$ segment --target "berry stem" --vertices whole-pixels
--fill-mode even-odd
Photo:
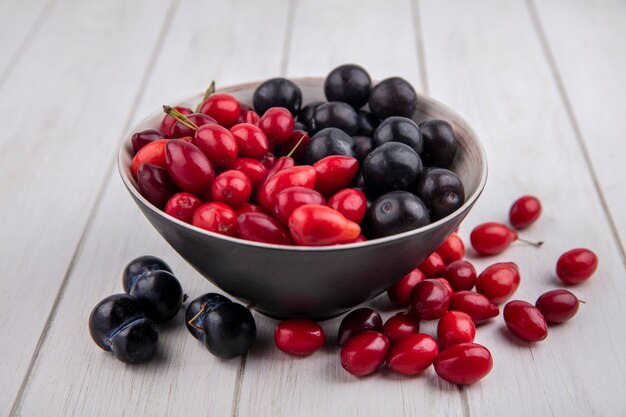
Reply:
[[[163,105],[163,111],[170,116],[175,119],[182,124],[191,129],[196,130],[198,129],[198,126],[192,121],[179,111],[171,106]]]
[[[542,241],[535,242],[531,241],[518,237],[518,239],[519,241],[533,246],[538,248],[542,246],[544,242]]]
[[[209,86],[205,91],[204,95],[202,99],[197,105],[195,109],[195,112],[199,112],[201,106],[204,101],[211,95],[215,92],[215,82],[216,81],[212,80]]]
[[[305,137],[306,135],[306,133],[302,135],[302,136],[296,144],[292,149],[286,156],[287,158],[291,158],[293,154],[298,147],[301,143]]]
[[[203,330],[205,329],[201,326],[196,326],[196,325],[192,323],[201,316],[208,308],[206,304],[203,304],[201,308],[196,315],[187,322],[188,325],[198,330],[204,331]]]
[[[586,304],[586,301],[579,299],[578,298],[578,302],[584,304]]]

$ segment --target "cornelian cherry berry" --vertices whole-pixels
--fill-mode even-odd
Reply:
[[[476,281],[476,291],[484,295],[495,304],[499,304],[510,298],[520,285],[520,279],[519,268],[515,263],[507,262],[492,264],[484,270],[478,277]]]
[[[437,252],[433,252],[430,256],[423,261],[418,267],[424,274],[428,278],[430,278],[442,276],[445,271],[446,266],[441,257]]]
[[[412,334],[394,344],[389,353],[387,361],[389,368],[396,372],[407,375],[415,375],[420,373],[427,369],[433,362],[437,356],[438,352],[438,346],[436,341],[430,336],[426,334]]]
[[[499,315],[499,307],[482,294],[471,291],[458,291],[451,297],[450,310],[461,311],[469,315],[475,324],[479,324],[487,321]]]
[[[184,192],[180,192],[172,196],[167,203],[164,210],[167,214],[187,223],[191,223],[191,219],[197,208],[201,206],[202,202],[199,198],[192,194]]]
[[[339,212],[327,206],[311,204],[307,204],[299,207],[293,211],[289,219],[288,224],[293,241],[300,245],[311,246],[319,246],[339,244],[351,241],[361,234],[361,229],[358,224],[347,219]]]
[[[270,143],[273,145],[281,144],[288,140],[294,129],[294,118],[290,111],[282,107],[272,107],[267,110],[260,119],[259,126],[266,135]]]
[[[267,214],[263,208],[254,204],[248,203],[244,203],[236,208],[235,209],[236,213],[238,216],[245,213],[260,213]]]
[[[240,117],[241,109],[240,104],[236,98],[228,94],[219,93],[210,95],[200,106],[200,112],[213,118],[221,125],[225,127],[229,127],[235,124]]]
[[[337,340],[339,345],[342,346],[351,338],[360,333],[367,330],[382,331],[383,327],[383,322],[381,316],[377,311],[370,308],[359,308],[348,313],[342,320],[338,332]]]
[[[537,342],[545,339],[548,334],[547,324],[544,317],[538,308],[527,302],[518,300],[514,300],[506,304],[503,311],[503,316],[507,327],[514,335],[523,340],[530,342]]]
[[[289,354],[301,356],[309,355],[317,351],[324,345],[326,338],[322,327],[314,321],[302,319],[290,319],[282,322],[277,326],[274,332],[274,340],[277,347],[282,351]]]
[[[436,372],[440,377],[449,382],[455,384],[472,384],[482,379],[490,372],[493,367],[493,361],[490,351],[483,346],[475,343],[461,343],[449,347],[438,354],[433,363]]]
[[[264,182],[266,182],[273,176],[278,172],[288,168],[295,167],[295,162],[293,158],[284,156],[286,157],[281,157],[276,160],[268,170],[266,177]]]
[[[542,294],[537,300],[535,304],[548,323],[562,323],[572,318],[577,312],[581,301],[572,293],[564,289],[555,289]]]
[[[465,248],[464,244],[462,240],[456,233],[452,233],[446,240],[436,251],[440,256],[443,261],[446,265],[452,262],[457,261],[463,259],[465,252]]]
[[[222,202],[232,207],[236,207],[249,201],[252,190],[252,185],[249,179],[243,172],[235,170],[229,170],[223,172],[216,177],[212,186],[211,194],[214,201]]]
[[[276,197],[279,192],[287,188],[294,187],[303,187],[313,189],[316,179],[316,172],[314,168],[306,165],[295,166],[281,170],[272,176],[260,186],[257,195],[257,202],[270,213],[273,209],[276,201]]]
[[[439,277],[441,278],[433,278],[436,280],[442,283],[446,288],[451,296],[454,294],[454,290],[450,284],[447,279],[443,278]]]
[[[353,375],[358,376],[364,376],[376,372],[383,364],[387,356],[390,347],[390,343],[386,336],[378,332],[368,330],[358,334],[347,341],[341,350],[341,364],[344,369]]]
[[[178,187],[176,186],[165,168],[149,163],[143,163],[139,168],[137,175],[137,180],[138,188],[142,196],[152,204],[160,209],[164,208],[167,202],[173,195],[179,191]]]
[[[348,219],[356,223],[361,223],[367,211],[367,200],[365,195],[361,190],[354,188],[346,188],[335,193],[330,199],[328,203],[328,206],[340,212]],[[318,181],[319,179],[319,172],[318,174]]]
[[[458,260],[448,264],[443,274],[454,290],[455,291],[471,290],[474,286],[477,278],[477,273],[474,266],[468,261],[462,260]]]
[[[389,318],[384,324],[382,332],[386,335],[391,342],[393,344],[413,334],[417,334],[419,332],[420,324],[418,319],[413,314],[406,312],[401,312]]]
[[[271,152],[267,152],[260,158],[257,159],[268,169],[268,173],[269,171],[277,161],[277,157]]]
[[[166,136],[164,133],[155,129],[150,129],[138,132],[137,132],[132,135],[131,139],[134,155],[141,149],[148,144],[158,140],[164,139]]]
[[[277,220],[286,225],[288,224],[289,218],[295,209],[306,204],[315,204],[324,205],[326,202],[323,196],[318,192],[312,189],[304,187],[289,187],[278,192],[275,197],[275,202],[273,210],[273,213]]]
[[[234,210],[225,204],[218,202],[210,202],[199,207],[195,212],[192,218],[192,224],[197,227],[213,232],[230,236],[235,236],[237,233],[237,216]]]
[[[259,161],[255,159],[249,158],[237,158],[229,167],[229,169],[237,170],[243,172],[247,176],[251,183],[253,188],[255,188],[261,184],[264,181],[268,171],[266,167]]]
[[[470,234],[470,240],[473,248],[481,255],[493,255],[501,253],[513,242],[517,240],[538,247],[542,246],[543,242],[533,242],[520,238],[516,232],[504,224],[495,222],[488,222],[475,227]]]
[[[402,304],[407,303],[411,292],[418,283],[426,279],[426,277],[419,268],[415,268],[406,275],[398,282],[388,289],[387,293],[391,301],[395,303]]]
[[[442,317],[449,308],[451,298],[451,294],[444,284],[437,280],[433,279],[427,279],[418,283],[412,291],[409,300],[409,307],[411,312],[419,318],[425,320],[433,320]]]
[[[230,128],[230,131],[237,142],[238,148],[238,155],[241,157],[248,157],[260,160],[263,156],[267,154],[269,149],[269,142],[264,132],[258,127],[252,124],[246,123],[241,123]]]
[[[215,176],[213,168],[209,160],[200,149],[191,143],[180,140],[170,140],[165,144],[166,168],[173,181],[184,191],[190,192],[195,195],[202,195],[206,190],[210,190]]]
[[[469,315],[460,311],[447,311],[441,318],[438,323],[437,330],[437,337],[440,344],[444,347],[448,347],[460,343],[466,343],[473,342],[475,335],[475,324]]]
[[[162,139],[150,143],[141,148],[133,158],[131,162],[131,172],[136,179],[137,177],[137,173],[140,167],[144,163],[148,163],[165,168],[166,164],[165,149],[165,145],[170,141],[166,139]]]
[[[172,130],[173,126],[177,123],[177,119],[176,119],[168,114],[165,114],[162,120],[160,125],[159,130],[169,137],[172,137]],[[177,106],[173,108],[184,115],[189,115],[193,113],[193,110],[189,108],[181,106]]]
[[[228,129],[216,124],[207,124],[199,127],[195,132],[193,142],[205,155],[215,167],[226,168],[234,162],[238,154],[238,147],[237,142],[232,134]]]
[[[557,262],[556,269],[557,276],[564,282],[568,284],[578,284],[590,278],[594,273],[598,266],[598,258],[595,253],[588,249],[581,248],[577,248],[564,253],[560,257]]]
[[[237,219],[239,236],[242,239],[273,244],[288,245],[292,245],[293,243],[289,233],[277,220],[267,214],[259,212],[249,212],[238,215]]]
[[[540,217],[542,209],[539,199],[533,196],[526,195],[519,198],[511,206],[509,214],[509,220],[512,226],[517,229],[522,229],[528,227]]]
[[[244,112],[242,108],[242,114],[237,122],[242,123],[247,123],[252,124],[258,126],[260,121],[260,116],[253,110],[249,110],[249,109]]]
[[[315,185],[315,189],[324,195],[330,195],[344,188],[350,184],[356,175],[359,167],[358,161],[355,157],[340,155],[330,155],[314,163],[313,166],[317,172],[317,180]]]

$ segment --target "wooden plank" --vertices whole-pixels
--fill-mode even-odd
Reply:
[[[611,0],[601,2],[569,1],[549,1],[529,2],[532,11],[535,15],[541,33],[547,41],[545,48],[554,64],[565,101],[576,122],[576,128],[591,162],[605,202],[614,222],[614,227],[621,240],[622,252],[626,257],[626,212],[622,209],[626,196],[623,180],[626,176],[626,165],[622,162],[626,151],[626,143],[623,139],[623,133],[626,129],[626,121],[623,116],[626,112],[626,64],[626,5],[623,1]],[[568,19],[562,19],[565,11]]]
[[[470,414],[475,416],[620,415],[626,407],[626,398],[615,395],[615,388],[623,384],[626,363],[618,348],[626,341],[626,328],[613,325],[615,316],[624,311],[619,297],[626,294],[626,284],[619,249],[614,239],[571,123],[544,55],[525,3],[490,0],[475,2],[421,0],[421,6],[426,62],[431,93],[466,116],[483,140],[489,157],[490,177],[485,193],[468,219],[460,228],[465,238],[474,225],[489,220],[506,221],[509,205],[518,196],[528,193],[537,194],[543,202],[545,212],[539,222],[525,233],[528,237],[547,241],[541,250],[515,243],[503,256],[474,260],[480,269],[497,260],[512,260],[520,265],[523,283],[514,298],[533,302],[544,291],[561,286],[553,273],[555,263],[561,253],[574,247],[589,247],[599,254],[600,268],[592,280],[571,290],[587,301],[573,322],[551,328],[548,340],[530,347],[511,338],[500,319],[479,329],[477,339],[491,349],[495,363],[493,373],[479,384],[462,389],[469,401]],[[562,22],[568,22],[568,7],[563,3],[560,13]]]
[[[33,37],[45,19],[49,14],[51,9],[54,4],[54,0],[42,0],[12,1],[4,0],[0,2],[0,8],[3,18],[0,27],[0,83],[2,83],[6,71],[15,61],[28,46]]]
[[[273,334],[277,321],[258,316],[261,338],[247,357],[239,403],[239,416],[318,416],[341,415],[376,416],[382,415],[422,415],[462,416],[465,411],[462,398],[455,387],[441,383],[432,369],[418,378],[404,378],[386,371],[367,378],[355,378],[341,368],[336,336],[340,319],[335,319],[322,323],[328,339],[324,349],[307,358],[295,358],[279,351],[274,347]],[[294,31],[291,41],[286,67],[290,76],[310,75],[323,76],[336,66],[348,62],[355,62],[364,66],[374,78],[380,79],[395,75],[406,77],[419,89],[421,80],[410,3],[406,1],[394,1],[382,7],[376,1],[356,1],[336,2],[328,1],[298,1],[294,11]],[[424,331],[434,334],[435,323],[425,323]],[[385,304],[383,300],[375,300],[371,303],[377,308]],[[392,311],[385,311],[384,317],[391,315]]]
[[[177,316],[173,323],[162,327],[161,355],[147,366],[125,366],[97,348],[90,339],[86,327],[86,320],[93,305],[103,297],[121,290],[120,276],[123,266],[133,257],[144,254],[154,254],[167,260],[177,273],[187,293],[192,297],[215,289],[176,254],[151,227],[135,206],[121,183],[116,170],[109,172],[107,187],[93,220],[93,226],[88,230],[49,331],[26,388],[19,410],[24,415],[130,415],[230,415],[241,360],[221,361],[210,355],[203,346],[189,335],[182,324],[182,315]],[[213,78],[221,85],[240,79],[271,76],[279,71],[281,51],[266,50],[264,46],[273,42],[281,44],[286,24],[286,5],[277,0],[254,6],[245,1],[232,2],[185,0],[180,3],[146,86],[145,93],[131,116],[136,120],[167,102],[200,90]],[[51,379],[64,381],[55,389],[49,389]],[[120,135],[112,135],[111,142],[116,143]],[[235,27],[232,37],[223,37]],[[250,68],[257,60],[260,64],[255,68]],[[234,52],[238,57],[228,58]]]
[[[55,299],[110,163],[117,140],[123,129],[169,5],[169,0],[159,0],[147,8],[135,2],[116,1],[104,2],[78,2],[69,0],[59,2],[46,20],[42,22],[38,33],[0,89],[0,111],[8,117],[0,143],[0,202],[0,215],[3,219],[0,248],[3,258],[11,260],[2,272],[5,279],[0,280],[0,344],[2,377],[0,381],[0,410],[9,410],[24,378]],[[29,320],[28,331],[24,331],[24,320],[35,312],[38,320]]]

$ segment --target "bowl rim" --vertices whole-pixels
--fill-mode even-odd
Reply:
[[[360,242],[337,245],[315,246],[281,245],[245,240],[209,231],[192,225],[167,214],[155,206],[142,196],[124,168],[123,162],[129,142],[138,125],[164,112],[158,110],[150,113],[132,126],[125,133],[119,146],[116,164],[121,178],[125,186],[135,199],[142,202],[144,206],[167,221],[173,222],[191,231],[244,246],[294,252],[315,252],[338,251],[377,246],[423,233],[436,228],[445,223],[452,218],[459,216],[471,207],[482,193],[486,184],[488,172],[487,156],[481,141],[466,120],[453,109],[424,93],[416,92],[419,99],[427,99],[430,105],[436,107],[440,111],[453,114],[456,118],[455,123],[459,124],[474,139],[482,164],[482,170],[477,188],[465,201],[463,205],[445,217],[422,227],[397,234]],[[262,80],[238,84],[217,89],[216,93],[230,93],[254,88],[266,80]],[[324,77],[292,77],[288,79],[299,85],[315,86],[324,81]],[[205,92],[200,92],[175,100],[175,105],[202,97]]]

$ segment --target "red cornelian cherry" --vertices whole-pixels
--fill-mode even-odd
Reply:
[[[301,319],[290,319],[282,322],[275,328],[274,335],[274,340],[277,347],[282,351],[289,354],[300,356],[310,355],[323,347],[326,339],[323,329],[319,324],[311,320]]]
[[[260,186],[257,195],[257,202],[270,213],[273,209],[275,204],[276,196],[279,192],[287,188],[294,187],[303,187],[313,189],[316,179],[316,172],[313,167],[306,165],[296,166],[284,169],[276,173]]]
[[[588,249],[580,248],[573,249],[561,255],[557,262],[556,269],[557,276],[564,282],[568,284],[578,284],[590,278],[598,268],[598,258],[595,253]]]
[[[526,195],[519,198],[511,206],[509,214],[509,220],[512,226],[517,229],[523,229],[529,226],[537,220],[540,216],[542,211],[542,207],[539,199],[533,196]]]
[[[468,314],[460,311],[447,311],[441,318],[438,323],[437,330],[437,337],[440,344],[446,348],[455,344],[473,342],[476,330],[474,322]]]
[[[406,375],[415,375],[420,373],[427,369],[434,361],[438,353],[438,346],[436,341],[430,336],[426,334],[412,334],[394,344],[389,353],[387,360],[389,368],[396,372]]]
[[[259,126],[263,131],[272,145],[281,144],[288,140],[288,139],[294,130],[294,119],[292,114],[286,108],[280,107],[272,107],[267,110],[260,119]]]
[[[420,319],[427,320],[433,320],[442,317],[448,309],[450,304],[451,296],[449,291],[444,284],[437,280],[433,279],[427,279],[418,283],[412,291],[409,300],[409,307],[411,312]]]
[[[229,130],[217,124],[207,124],[199,127],[195,132],[193,142],[205,155],[215,167],[226,168],[234,162],[238,154],[238,147],[237,142]]]
[[[267,154],[269,149],[269,142],[264,132],[258,127],[252,124],[246,123],[241,123],[230,128],[230,130],[238,144],[238,155],[241,157],[248,157],[260,160],[263,156]]]
[[[236,208],[235,210],[238,216],[245,213],[252,213],[252,212],[256,213],[260,213],[267,214],[267,212],[259,206],[249,203],[244,203]]]
[[[278,172],[288,168],[295,167],[295,161],[290,157],[281,157],[276,160],[268,170],[267,174],[264,180],[266,182],[273,176]]]
[[[471,291],[458,291],[451,297],[450,310],[461,311],[469,315],[475,324],[479,324],[487,321],[499,315],[499,307],[482,294]]]
[[[430,256],[423,261],[418,267],[424,274],[428,278],[441,277],[445,271],[446,266],[441,257],[437,252],[433,252]]]
[[[148,163],[165,168],[166,164],[165,149],[165,145],[170,141],[166,139],[162,139],[150,143],[142,148],[133,158],[131,162],[131,172],[136,179],[137,177],[137,173],[140,167],[144,163]]]
[[[216,177],[212,186],[211,194],[214,201],[222,202],[232,207],[236,207],[249,201],[252,190],[252,185],[249,179],[243,172],[235,170],[229,170],[223,172]]]
[[[262,156],[259,160],[266,168],[269,171],[277,161],[277,157],[271,152],[268,152]]]
[[[537,300],[535,304],[544,317],[547,322],[556,324],[565,322],[572,318],[577,312],[581,301],[572,293],[564,289],[555,289],[542,294]]]
[[[162,120],[160,125],[159,130],[169,137],[172,137],[172,130],[173,126],[177,123],[177,119],[168,114],[165,114]],[[189,115],[193,113],[193,110],[189,108],[181,106],[177,106],[173,108],[183,115]]]
[[[359,167],[358,160],[352,156],[334,155],[330,155],[314,163],[313,166],[317,172],[317,180],[315,185],[315,189],[324,195],[330,195],[344,188],[350,184],[356,175]]]
[[[515,263],[509,262],[504,262],[491,265],[484,270],[478,277],[476,281],[476,291],[484,295],[495,304],[500,304],[512,296],[520,285],[520,280],[519,268]]]
[[[167,202],[175,193],[179,191],[165,168],[149,163],[143,163],[138,170],[137,177],[138,188],[141,194],[152,204],[160,209],[164,208]]]
[[[152,142],[166,138],[166,135],[162,132],[158,130],[154,129],[149,129],[132,134],[131,141],[132,145],[134,154],[135,154],[141,149],[145,146]]]
[[[458,260],[448,264],[443,274],[450,284],[455,291],[471,290],[474,286],[477,278],[477,274],[474,266],[468,261],[462,260]]]
[[[210,162],[200,149],[191,143],[180,140],[170,140],[165,144],[166,168],[173,181],[184,191],[190,192],[195,195],[202,195],[205,191],[210,189],[215,176],[213,168]]]
[[[202,202],[199,198],[192,194],[184,192],[180,192],[172,196],[167,203],[164,211],[168,214],[178,219],[187,223],[191,223],[191,219],[197,208],[201,206]]]
[[[317,204],[322,205],[326,204],[324,197],[318,192],[312,189],[304,187],[289,187],[276,193],[273,213],[277,220],[286,225],[288,224],[289,218],[295,209],[306,204]]]
[[[192,218],[192,224],[197,227],[213,232],[230,236],[236,236],[238,227],[237,222],[237,216],[234,210],[225,204],[217,202],[211,202],[202,205],[197,209]]]
[[[389,351],[390,345],[389,341],[386,336],[381,333],[373,331],[364,331],[351,338],[341,349],[341,364],[344,369],[353,375],[358,376],[363,376],[371,374],[377,371],[383,364]]]
[[[406,275],[398,282],[388,289],[387,294],[392,302],[400,304],[404,304],[408,302],[410,294],[414,287],[420,282],[427,278],[419,268],[415,268]]]
[[[342,320],[338,332],[337,340],[339,345],[342,346],[350,339],[359,333],[367,330],[371,330],[380,332],[383,328],[383,322],[379,312],[370,308],[359,308],[348,313]]]
[[[413,314],[406,312],[400,312],[388,319],[383,326],[382,332],[386,335],[392,344],[394,344],[410,335],[419,333],[420,324],[418,319]]]
[[[354,188],[346,188],[335,193],[330,199],[328,203],[328,206],[340,212],[348,219],[356,223],[361,223],[367,211],[367,200],[365,195],[361,190]],[[319,173],[318,175],[318,181],[319,179]]]
[[[255,159],[249,158],[237,158],[229,167],[229,169],[237,170],[243,172],[249,179],[251,183],[253,188],[255,188],[261,184],[264,181],[268,171],[266,167],[259,161]]]
[[[446,265],[452,262],[460,260],[465,256],[465,248],[464,244],[462,240],[456,233],[452,233],[448,238],[436,251],[440,256],[443,261]]]
[[[493,367],[493,360],[491,354],[488,349],[481,345],[474,343],[461,343],[449,347],[438,354],[433,363],[436,373],[442,378],[450,383],[462,385],[467,384],[472,384],[482,379],[490,372]]]
[[[230,127],[236,123],[240,116],[241,112],[241,108],[240,104],[236,98],[228,94],[219,93],[217,94],[213,94],[203,101],[200,107],[199,112],[207,115],[213,118],[221,125],[225,127]]]
[[[339,244],[351,241],[361,234],[361,229],[358,224],[347,219],[339,212],[327,206],[311,204],[307,204],[299,207],[293,211],[289,219],[288,223],[291,235],[295,243],[306,246],[319,246]]]
[[[247,212],[239,215],[237,219],[239,233],[239,237],[246,240],[283,245],[292,245],[293,243],[289,233],[276,219],[264,213],[256,212]]]
[[[495,255],[503,252],[513,242],[517,240],[538,247],[542,246],[543,242],[533,242],[520,238],[517,233],[504,224],[495,222],[489,222],[477,226],[473,229],[470,235],[470,240],[473,248],[481,255]]]
[[[454,290],[450,284],[447,279],[443,278],[439,277],[441,278],[433,278],[436,280],[442,283],[446,288],[451,296],[453,295],[455,291]]]
[[[281,149],[283,154],[286,155],[293,151],[292,156],[296,161],[302,162],[304,158],[304,155],[306,148],[310,141],[310,137],[308,133],[301,130],[295,130],[286,141],[282,144]],[[300,143],[297,147],[295,146]]]
[[[247,123],[252,124],[256,126],[258,126],[260,121],[260,116],[253,110],[247,110],[244,112],[242,108],[242,114],[237,122],[242,123]]]
[[[514,300],[506,304],[503,311],[503,316],[507,327],[514,335],[523,340],[529,342],[537,342],[545,339],[548,334],[547,324],[544,317],[538,308],[527,302],[518,300]]]

